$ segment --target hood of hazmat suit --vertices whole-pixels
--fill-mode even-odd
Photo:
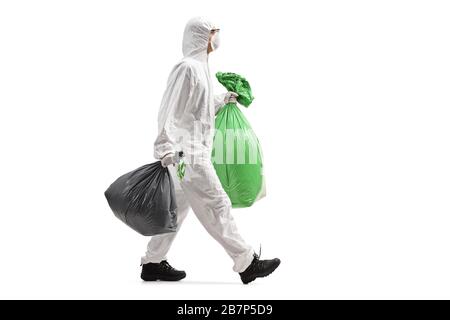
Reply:
[[[183,59],[173,67],[168,79],[167,87],[162,100],[158,117],[158,135],[154,145],[154,155],[158,160],[169,154],[178,151],[183,151],[185,155],[185,163],[192,163],[210,161],[214,133],[215,113],[223,104],[224,95],[214,96],[212,90],[212,82],[208,64],[208,44],[211,31],[218,27],[204,18],[192,18],[185,27],[182,45]]]

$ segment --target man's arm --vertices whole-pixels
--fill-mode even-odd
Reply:
[[[224,100],[227,93],[224,93],[216,95],[215,94],[214,98],[215,114],[217,114],[220,109],[225,105],[225,101]]]
[[[155,158],[160,159],[165,158],[163,157],[174,155],[176,151],[175,148],[176,138],[175,133],[177,126],[177,124],[184,113],[184,111],[191,95],[194,84],[192,71],[189,65],[184,64],[180,64],[171,73],[161,105],[159,117],[159,132],[154,144],[154,154]]]

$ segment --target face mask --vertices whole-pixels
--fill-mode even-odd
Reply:
[[[216,32],[212,38],[211,42],[211,46],[213,50],[217,50],[217,49],[220,45],[220,36],[219,32]]]

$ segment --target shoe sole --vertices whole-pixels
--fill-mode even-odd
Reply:
[[[245,285],[250,283],[258,278],[262,278],[266,277],[272,273],[277,269],[281,262],[280,259],[275,266],[274,264],[274,267],[263,273],[257,275],[244,282],[243,280],[243,284],[245,284]]]
[[[178,277],[174,277],[156,276],[147,276],[141,275],[141,279],[144,281],[148,282],[157,281],[166,281],[170,282],[179,281],[185,278],[186,276],[187,275],[183,275]]]

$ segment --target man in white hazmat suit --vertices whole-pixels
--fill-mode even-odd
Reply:
[[[161,159],[163,166],[168,166],[174,181],[177,201],[178,227],[179,229],[191,207],[201,223],[211,236],[221,244],[234,263],[233,271],[240,273],[242,283],[248,283],[259,277],[267,276],[275,270],[280,263],[279,259],[261,260],[239,234],[231,212],[231,202],[222,187],[211,162],[211,156],[215,124],[215,114],[226,103],[236,101],[237,94],[230,92],[217,96],[213,96],[211,77],[208,64],[208,54],[219,47],[219,28],[204,18],[193,18],[186,24],[182,45],[184,58],[172,69],[163,98],[158,117],[158,135],[154,145],[155,158]],[[141,278],[146,281],[154,281],[158,280],[171,281],[181,280],[186,276],[185,272],[174,269],[166,260],[166,256],[177,233],[170,233],[152,237],[145,255],[142,259],[142,271]],[[176,174],[177,151],[183,151],[186,165],[184,178],[180,181]]]

